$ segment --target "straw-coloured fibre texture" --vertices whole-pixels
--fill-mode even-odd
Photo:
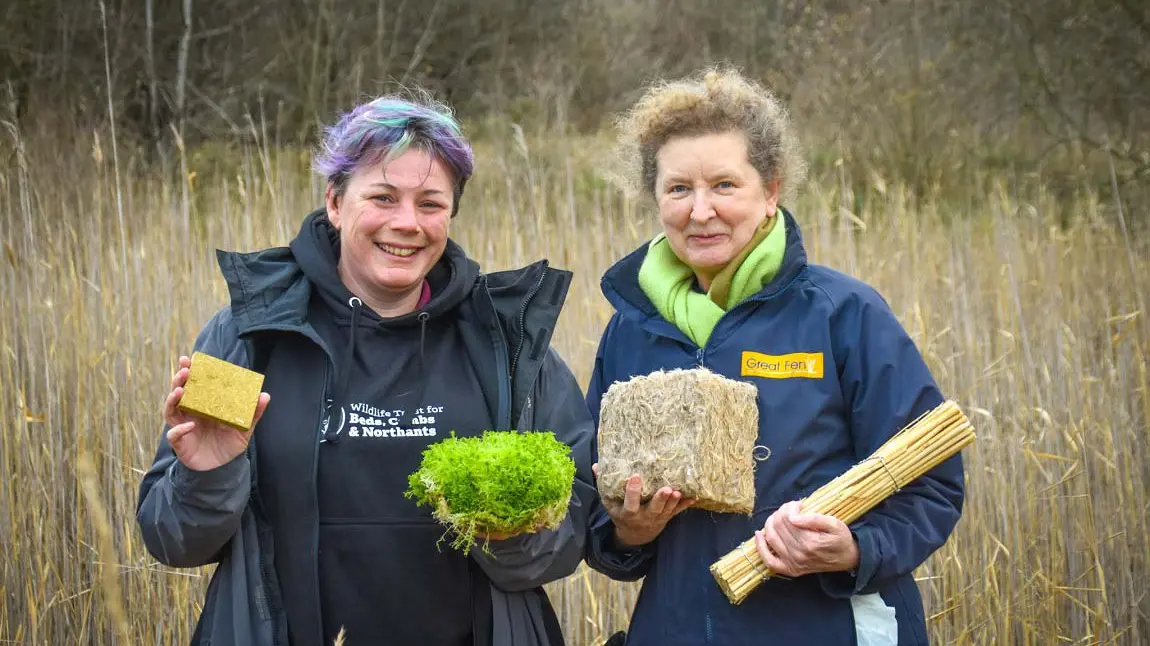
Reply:
[[[264,379],[263,375],[197,351],[192,357],[189,375],[179,406],[185,412],[214,420],[244,431],[250,430]]]
[[[975,432],[969,420],[956,403],[948,400],[920,417],[888,440],[871,455],[817,490],[802,501],[803,512],[830,515],[849,525],[888,497],[899,492],[903,486],[916,480],[975,441]],[[731,603],[738,605],[764,581],[771,577],[772,573],[762,560],[752,539],[748,539],[711,566],[710,570]]]
[[[696,507],[721,512],[751,513],[755,499],[753,454],[758,433],[757,389],[753,385],[727,378],[702,368],[685,370],[659,371],[610,386],[602,400],[599,431],[599,467],[598,488],[602,497],[618,500],[624,499],[626,482],[633,472],[642,475],[644,501],[662,487],[669,486],[697,500]]]

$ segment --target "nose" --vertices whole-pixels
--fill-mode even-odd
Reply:
[[[695,192],[693,197],[692,208],[690,216],[692,221],[700,224],[705,223],[716,215],[707,191],[700,190]]]
[[[417,232],[419,229],[419,225],[417,213],[414,203],[410,201],[403,200],[393,212],[393,216],[390,222],[390,228],[394,230],[408,232]]]

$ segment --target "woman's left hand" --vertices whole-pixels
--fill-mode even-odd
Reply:
[[[755,542],[764,563],[776,574],[792,577],[821,572],[847,571],[855,569],[859,562],[859,549],[847,525],[832,516],[802,512],[801,503],[796,501],[782,506],[768,518],[762,530],[756,531]]]

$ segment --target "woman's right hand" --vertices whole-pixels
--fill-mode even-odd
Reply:
[[[178,408],[189,375],[191,359],[181,355],[178,369],[171,379],[171,389],[164,404],[164,419],[171,426],[166,436],[178,459],[191,470],[205,471],[217,468],[230,462],[245,451],[251,438],[251,432],[244,432],[218,422],[186,413]],[[270,394],[260,393],[252,424],[253,429],[263,414],[270,400]]]
[[[624,500],[621,502],[604,498],[602,502],[615,526],[615,539],[621,546],[629,548],[638,547],[654,541],[673,517],[696,503],[695,499],[682,497],[682,493],[669,487],[660,488],[646,504],[642,504],[642,477],[638,474],[633,474],[627,481]],[[596,477],[599,475],[598,463],[591,466]]]

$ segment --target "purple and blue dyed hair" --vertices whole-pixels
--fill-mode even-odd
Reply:
[[[362,167],[380,162],[387,163],[413,147],[426,151],[446,165],[453,175],[454,199],[452,217],[457,213],[464,188],[474,169],[474,157],[470,143],[463,135],[459,124],[447,106],[429,99],[409,100],[388,94],[360,105],[342,116],[334,126],[325,128],[323,141],[314,161],[314,167],[333,187],[337,195],[342,195],[352,174]]]

